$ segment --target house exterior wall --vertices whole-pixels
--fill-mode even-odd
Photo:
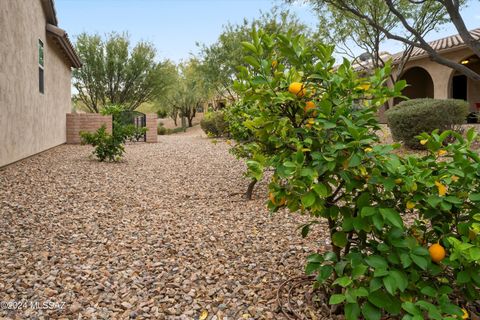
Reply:
[[[456,71],[448,67],[432,61],[427,57],[422,57],[424,58],[410,60],[405,64],[404,72],[414,67],[420,67],[426,70],[430,75],[434,84],[434,98],[439,99],[447,99],[452,97],[451,86],[452,78]],[[468,78],[467,85],[467,98],[470,104],[470,110],[476,110],[475,105],[476,102],[480,102],[480,81],[474,81]],[[469,57],[473,54],[471,50],[467,48],[460,49],[452,50],[442,54],[444,57],[454,61],[459,62]]]
[[[71,111],[71,69],[56,42],[46,36],[46,18],[40,0],[17,0],[15,1],[3,1],[0,10],[0,58],[0,167],[66,142],[66,119],[65,114]],[[39,92],[38,49],[38,39],[44,43],[44,81],[45,85],[44,94]]]

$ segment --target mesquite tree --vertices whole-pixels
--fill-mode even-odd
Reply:
[[[171,83],[172,63],[168,61],[155,62],[156,51],[152,44],[145,42],[139,42],[131,49],[129,38],[126,34],[111,33],[104,39],[98,35],[91,35],[83,33],[78,36],[75,44],[75,48],[83,62],[83,68],[73,70],[73,85],[77,91],[76,97],[89,111],[98,113],[103,106],[114,104],[125,106],[126,110],[134,110],[144,102],[151,101],[162,95]]]

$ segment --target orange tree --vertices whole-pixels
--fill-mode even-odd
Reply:
[[[249,66],[240,68],[235,87],[242,103],[246,105],[243,125],[251,132],[248,163],[260,172],[265,164],[275,169],[269,185],[268,207],[274,211],[284,206],[293,212],[309,213],[313,220],[302,227],[302,235],[306,236],[313,225],[327,221],[332,251],[312,254],[308,258],[305,272],[316,275],[316,285],[328,291],[330,304],[349,319],[379,319],[386,314],[406,319],[453,319],[464,316],[463,308],[468,301],[477,298],[479,249],[476,236],[479,230],[480,193],[469,194],[469,190],[478,190],[480,173],[478,157],[469,147],[476,135],[471,130],[466,140],[458,136],[455,143],[445,147],[443,142],[452,132],[421,136],[422,141],[431,151],[424,157],[398,157],[391,153],[395,146],[381,145],[375,132],[380,129],[375,112],[389,99],[399,95],[406,84],[402,81],[389,88],[384,84],[391,70],[389,65],[365,78],[358,75],[346,59],[338,66],[334,66],[333,47],[307,41],[303,37],[290,34],[269,35],[260,30],[252,32],[253,43],[242,43],[249,55],[245,59]],[[405,216],[414,222],[406,225]]]

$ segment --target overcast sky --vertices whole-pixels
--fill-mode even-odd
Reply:
[[[222,30],[222,26],[228,23],[241,23],[244,18],[251,19],[259,16],[260,11],[269,12],[274,5],[282,5],[281,0],[55,0],[60,27],[65,29],[75,41],[75,36],[82,32],[106,34],[112,31],[122,32],[127,30],[133,43],[139,40],[146,40],[151,42],[157,47],[159,59],[167,58],[177,62],[183,59],[188,59],[190,53],[198,53],[196,42],[211,44],[215,42]],[[466,11],[464,9],[463,15],[469,29],[480,27],[480,1],[474,0]],[[304,5],[296,5],[290,7],[305,24],[316,27],[317,20],[308,6]],[[432,40],[456,33],[454,26],[446,26],[438,33],[431,33],[428,38]],[[383,49],[392,53],[401,50],[401,45],[392,42],[386,44]]]

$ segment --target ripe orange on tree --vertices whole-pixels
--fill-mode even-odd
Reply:
[[[432,245],[428,248],[430,255],[433,262],[438,263],[442,261],[445,257],[446,256],[446,252],[443,246],[438,243],[436,243]]]
[[[305,88],[303,84],[304,83],[296,82],[292,82],[289,86],[288,91],[293,94],[297,95],[299,97],[303,97],[305,94]]]

